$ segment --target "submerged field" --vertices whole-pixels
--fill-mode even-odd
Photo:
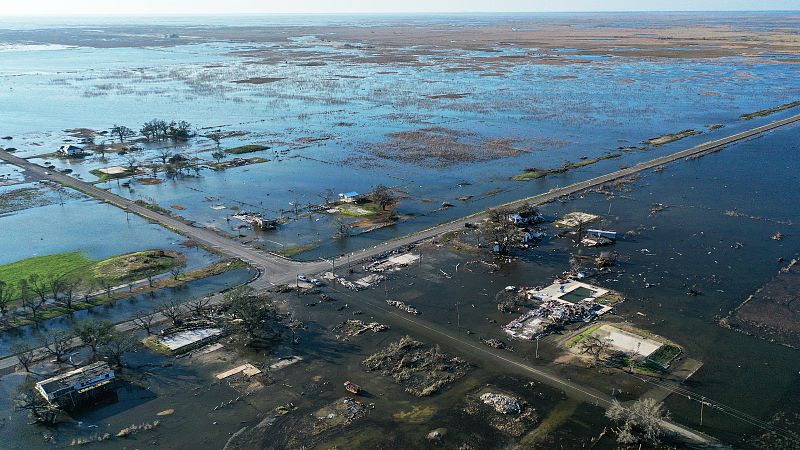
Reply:
[[[113,26],[48,28],[49,32],[0,28],[0,38],[27,44],[7,53],[0,77],[14,81],[15,91],[2,94],[13,115],[2,116],[9,139],[2,146],[87,180],[108,179],[102,186],[273,251],[307,249],[296,257],[314,259],[370,245],[373,240],[394,237],[507,201],[739,131],[791,112],[799,94],[796,57],[780,37],[790,36],[797,24],[795,16],[754,14],[734,23],[727,14],[706,18],[688,14],[677,28],[665,17],[577,16],[573,17],[485,16],[479,19],[451,18],[448,31],[440,30],[441,19],[382,18],[365,32],[358,20],[320,20],[286,26],[270,21],[247,20],[248,25],[186,28],[165,21],[118,31]],[[372,228],[351,218],[351,239],[332,239],[340,226],[332,215],[305,214],[326,191],[367,193],[380,183],[404,193],[396,212],[403,218],[392,227],[361,235]],[[151,118],[190,122],[199,135],[183,143],[135,141],[136,150],[119,155],[120,140],[107,133],[113,124],[125,125],[136,131]],[[94,145],[114,143],[115,150],[67,159],[51,155],[65,141],[78,144],[90,137]],[[286,220],[276,231],[254,232],[233,217],[240,210]],[[165,152],[201,163],[177,174],[147,168],[163,160]],[[736,32],[750,37],[737,48],[726,43]],[[91,105],[78,118],[67,109],[75,105]],[[772,20],[787,24],[783,31],[768,31]],[[54,104],[41,100],[56,94],[65,101]],[[131,180],[131,163],[144,166]],[[63,46],[34,51],[37,43]],[[229,164],[237,156],[260,159]]]
[[[357,250],[505,202],[534,195],[799,113],[798,16],[787,13],[732,14],[403,17],[230,18],[190,24],[155,18],[150,23],[5,26],[0,20],[0,43],[7,42],[0,80],[14,87],[0,92],[0,147],[176,217],[283,256],[311,260]],[[798,390],[796,350],[717,326],[720,320],[797,256],[798,206],[785,200],[796,190],[797,125],[771,132],[695,160],[681,161],[543,206],[545,238],[531,248],[496,258],[484,249],[443,239],[417,247],[420,260],[369,289],[355,293],[334,282],[306,293],[276,288],[271,296],[293,322],[283,341],[262,351],[233,344],[177,360],[141,349],[128,355],[116,402],[75,414],[73,420],[48,430],[28,425],[25,413],[0,400],[0,440],[22,448],[50,448],[159,420],[137,437],[111,435],[105,445],[116,448],[146,442],[165,448],[205,447],[430,448],[585,447],[614,448],[613,425],[590,397],[536,379],[535,372],[508,363],[515,360],[626,402],[646,393],[663,400],[675,420],[742,448],[792,447]],[[0,163],[0,280],[101,270],[123,282],[121,258],[156,249],[185,256],[187,275],[229,264],[179,235],[117,208],[47,184]],[[643,364],[598,368],[574,363],[563,347],[577,346],[599,328],[580,324],[536,342],[511,341],[501,328],[520,314],[497,308],[508,289],[546,285],[575,266],[587,270],[591,283],[623,293],[608,323],[664,338],[654,357],[661,366],[703,363],[671,396],[675,373]],[[241,284],[253,275],[235,263],[218,275],[177,287],[168,273],[171,264],[157,254],[151,268],[129,261],[139,276],[163,272],[163,286],[0,336],[3,352],[89,317],[119,321]],[[600,216],[592,226],[620,233],[612,248],[579,247],[554,220],[580,210]],[[146,140],[139,129],[152,118],[191,122],[192,137]],[[506,416],[480,400],[486,394],[516,398],[521,415]],[[389,329],[348,336],[337,324],[356,319],[389,325]],[[246,362],[264,369],[259,377],[221,380],[216,376]],[[11,398],[27,376],[20,371],[0,377],[0,398]],[[276,219],[277,229],[254,230],[241,220],[248,212]],[[741,313],[757,328],[763,301],[748,303]],[[71,158],[53,154],[65,142],[91,149]],[[596,272],[592,266],[607,249],[614,268]],[[394,196],[384,204],[370,196],[379,184]],[[420,316],[387,305],[386,299],[414,305]],[[342,385],[350,380],[364,390],[354,401]],[[366,270],[348,262],[345,278],[361,278]],[[112,136],[113,125],[130,126],[133,136]],[[339,201],[339,192],[363,194],[361,202]],[[697,398],[709,401],[700,424]]]

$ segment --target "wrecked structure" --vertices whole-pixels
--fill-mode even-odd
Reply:
[[[115,373],[107,362],[101,361],[66,372],[36,383],[35,390],[49,403],[64,408],[73,408],[110,388],[115,379]]]
[[[511,338],[530,340],[542,337],[575,322],[589,322],[595,320],[612,309],[612,304],[620,298],[609,294],[609,290],[573,280],[559,280],[555,283],[542,289],[530,289],[526,294],[529,300],[537,300],[542,302],[538,307],[526,312],[505,326],[504,330]]]
[[[386,300],[387,304],[395,307],[401,310],[411,314],[417,315],[421,314],[417,309],[401,301],[393,300]]]
[[[262,217],[262,214],[244,211],[231,216],[234,218],[242,221],[251,226],[252,228],[262,230],[272,230],[277,229],[279,222],[277,219],[270,219]]]

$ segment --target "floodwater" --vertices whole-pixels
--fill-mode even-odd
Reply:
[[[356,294],[331,285],[323,290],[337,300],[311,307],[305,305],[318,300],[314,295],[275,294],[277,300],[288,302],[294,317],[307,323],[300,345],[277,347],[271,355],[232,351],[207,360],[198,356],[173,361],[145,352],[130,356],[133,386],[122,386],[117,403],[76,415],[75,422],[50,431],[58,443],[159,418],[161,426],[136,437],[164,448],[180,448],[189,444],[221,447],[233,432],[259,424],[275,407],[291,403],[298,408],[249,436],[279,449],[307,415],[345,395],[340,382],[350,378],[368,391],[362,401],[375,404],[369,415],[346,428],[323,436],[316,445],[349,443],[366,448],[426,448],[425,434],[438,427],[448,428],[443,448],[455,448],[466,440],[483,448],[501,448],[512,439],[488,426],[482,417],[463,413],[468,396],[486,385],[523,397],[542,418],[564,416],[542,444],[567,443],[577,448],[608,425],[598,408],[569,397],[543,383],[526,386],[530,378],[476,351],[464,351],[464,345],[480,345],[478,338],[505,338],[500,327],[515,316],[497,312],[495,296],[507,286],[544,286],[569,267],[570,253],[596,254],[597,250],[576,249],[563,239],[548,239],[538,248],[516,254],[518,259],[493,273],[478,260],[492,260],[485,255],[457,252],[431,246],[419,247],[422,261],[391,276],[386,283]],[[798,182],[791,169],[797,164],[798,127],[777,131],[696,160],[676,162],[660,172],[648,172],[610,198],[596,193],[543,207],[543,214],[553,218],[574,210],[603,215],[602,227],[619,231],[639,230],[639,234],[619,240],[613,248],[620,256],[614,273],[587,280],[591,283],[623,292],[627,300],[618,306],[615,318],[672,340],[684,348],[685,356],[704,363],[685,386],[689,395],[724,405],[728,413],[707,406],[701,427],[698,404],[681,395],[671,395],[665,403],[675,421],[699,429],[740,448],[759,448],[747,439],[760,430],[752,424],[768,422],[774,414],[796,412],[798,371],[797,351],[716,326],[717,315],[727,311],[773,276],[782,265],[776,260],[800,254],[795,229],[800,210],[780,196]],[[429,344],[439,343],[443,351],[466,358],[474,367],[469,375],[430,398],[416,399],[386,378],[365,372],[358,365],[365,356],[406,334]],[[621,372],[601,374],[594,370],[552,363],[560,354],[557,335],[542,339],[537,360],[534,343],[512,342],[512,357],[592,387],[628,400],[657,387],[654,380],[644,381]],[[246,361],[269,361],[292,354],[302,355],[304,361],[272,373],[273,383],[240,401],[228,402],[241,395],[241,387],[218,383],[212,376]],[[330,330],[334,324],[350,318],[387,323],[393,328],[387,333],[363,335],[346,341],[335,341]],[[384,302],[385,297],[408,301],[422,312],[414,324],[398,318]],[[19,430],[18,440],[43,449],[40,433],[22,424],[18,414],[5,430]],[[19,378],[5,377],[4,391],[12,392]],[[122,448],[129,442],[118,438],[102,445]],[[695,286],[702,294],[695,297],[686,296],[687,286]],[[459,343],[442,338],[431,327],[458,338]],[[788,236],[780,242],[769,238],[777,229]],[[660,202],[668,208],[651,215],[650,208]],[[608,436],[595,448],[614,448]],[[734,208],[745,216],[732,217],[725,212]],[[155,413],[174,408],[174,414],[162,417]],[[149,382],[139,381],[141,370],[148,374]],[[732,415],[748,414],[746,422]]]
[[[327,57],[324,65],[310,65],[306,51],[344,57],[363,50],[335,47],[299,35],[277,46],[228,41],[169,47],[14,49],[3,51],[0,72],[0,121],[20,155],[37,156],[92,181],[91,169],[126,163],[119,154],[68,162],[45,156],[67,139],[64,129],[79,127],[106,129],[117,122],[134,128],[153,117],[191,121],[195,126],[251,133],[224,141],[224,146],[266,142],[272,149],[248,155],[269,158],[269,162],[216,172],[207,169],[155,185],[104,183],[112,192],[157,203],[195,221],[233,233],[232,206],[291,218],[289,202],[314,203],[325,189],[366,192],[379,182],[407,192],[398,212],[416,216],[394,226],[344,240],[332,240],[333,225],[329,215],[299,217],[275,231],[254,236],[269,250],[316,242],[320,247],[301,256],[308,260],[357,249],[510,200],[535,194],[790,115],[791,111],[745,122],[738,115],[793,101],[800,90],[796,63],[740,57],[693,60],[574,55],[572,49],[559,49],[566,58],[582,59],[580,64],[554,65],[534,64],[505,67],[502,76],[479,76],[487,71],[447,72],[448,68],[486,56],[483,52],[465,55],[457,63],[449,54],[429,65],[356,64]],[[497,312],[495,296],[506,286],[543,286],[569,268],[570,253],[594,255],[596,250],[576,249],[563,240],[550,238],[492,274],[482,262],[484,255],[423,247],[423,260],[371,290],[354,293],[325,288],[338,301],[305,307],[317,298],[277,295],[308,328],[298,346],[276,348],[273,355],[229,352],[210,358],[167,359],[145,350],[129,356],[128,379],[119,391],[119,402],[75,415],[76,421],[51,430],[30,426],[4,402],[0,442],[23,448],[65,447],[71,440],[159,419],[161,426],[129,440],[117,439],[96,446],[123,448],[148,442],[163,448],[220,447],[242,427],[254,427],[278,406],[292,403],[298,408],[259,432],[278,449],[304,417],[345,394],[340,384],[348,378],[365,387],[374,406],[366,418],[315,443],[368,448],[426,448],[425,434],[438,427],[449,428],[442,447],[455,448],[468,439],[479,448],[503,448],[513,440],[463,412],[466,396],[487,383],[525,398],[542,417],[566,410],[546,444],[579,447],[608,426],[601,410],[543,384],[524,387],[530,379],[464,346],[480,345],[478,338],[503,337],[500,327],[514,316]],[[800,366],[797,351],[718,327],[717,319],[774,276],[782,264],[800,253],[796,230],[800,212],[796,201],[799,127],[781,129],[696,160],[675,162],[659,172],[648,172],[609,198],[595,192],[541,209],[551,219],[576,209],[604,216],[602,228],[637,232],[614,244],[620,258],[614,273],[588,281],[623,293],[628,300],[617,308],[617,318],[672,340],[704,366],[686,383],[687,395],[671,395],[665,402],[675,420],[742,448],[757,447],[749,439],[777,413],[798,413]],[[143,248],[179,246],[181,238],[103,204],[83,199],[16,212],[0,219],[3,258],[6,262],[46,252],[84,249],[96,258]],[[516,157],[437,167],[373,158],[366,146],[386,141],[388,133],[438,125],[491,138],[513,138],[531,152]],[[386,378],[362,372],[361,359],[406,334],[464,358],[475,366],[469,375],[428,399],[415,399]],[[514,342],[513,357],[626,400],[656,388],[654,381],[552,363],[560,354],[557,335],[535,343]],[[691,127],[705,132],[662,147],[627,152],[620,158],[532,182],[513,182],[508,178],[528,167],[554,167]],[[244,361],[265,362],[296,353],[305,361],[272,374],[275,382],[243,400],[227,403],[242,394],[213,376]],[[336,342],[329,331],[334,324],[353,317],[390,323],[391,331]],[[239,283],[246,272],[228,273],[158,297],[187,297]],[[138,298],[86,313],[118,320],[157,300]],[[384,303],[385,298],[403,299],[423,312],[416,324],[398,319]],[[214,143],[198,138],[174,150],[209,158]],[[255,48],[277,54],[270,64],[230,52]],[[23,377],[13,374],[0,379],[1,398],[10,398]],[[262,85],[230,83],[255,76],[286,79]],[[697,397],[709,399],[726,410],[706,406],[701,426]],[[462,99],[429,100],[426,95],[470,93]],[[154,158],[161,145],[145,145],[140,159]],[[208,254],[189,252],[197,265],[210,261]],[[450,342],[426,326],[462,338]],[[614,448],[609,435],[595,448]],[[778,230],[786,236],[781,242],[769,239]],[[465,204],[454,199],[463,195],[475,196]],[[663,211],[651,213],[655,204],[667,205]],[[457,205],[441,211],[443,200]],[[687,296],[692,286],[702,295]]]
[[[212,130],[249,132],[245,136],[223,139],[223,149],[249,143],[269,144],[270,150],[243,155],[268,158],[269,162],[215,172],[205,168],[195,175],[178,177],[153,186],[134,182],[129,189],[115,180],[101,185],[119,194],[156,203],[202,225],[216,227],[234,235],[251,235],[253,231],[233,231],[240,222],[229,218],[239,209],[295,219],[278,230],[245,237],[272,251],[311,244],[318,247],[299,256],[304,260],[340,254],[483,209],[493,204],[543,192],[549,189],[758,125],[787,113],[744,122],[738,115],[793,101],[799,91],[797,68],[789,56],[770,60],[769,55],[694,59],[583,55],[572,49],[552,49],[563,63],[497,65],[494,59],[536,53],[539,49],[497,46],[489,51],[441,49],[430,54],[423,52],[417,61],[353,62],[370,55],[370,50],[286,31],[286,42],[263,43],[224,41],[162,47],[72,48],[32,51],[25,49],[5,51],[0,69],[3,133],[15,137],[8,144],[26,156],[49,154],[70,138],[63,130],[82,127],[104,130],[117,123],[136,129],[151,117],[189,121],[204,134]],[[510,139],[527,154],[473,163],[429,167],[408,161],[387,160],[370,155],[370,146],[387,144],[388,134],[427,127],[445,127],[468,138],[472,132],[482,139]],[[392,227],[344,240],[331,239],[337,228],[331,215],[292,216],[292,204],[320,204],[323,191],[366,193],[380,183],[405,193],[397,211],[408,218]],[[636,150],[565,175],[531,182],[515,182],[508,178],[530,167],[558,167],[563,163],[635,146],[646,139],[686,129],[698,129],[705,133],[647,151]],[[112,154],[72,161],[44,158],[86,180],[94,180],[91,169],[126,164],[126,157]],[[199,138],[169,150],[210,160],[215,146],[209,139]],[[147,145],[135,156],[141,163],[155,159],[161,145]],[[264,84],[233,83],[254,78],[276,79]],[[429,95],[465,94],[463,98],[429,99]],[[454,200],[459,196],[473,196],[467,203]],[[455,203],[455,208],[441,209],[442,202]],[[459,17],[455,23],[471,23],[469,18]],[[725,128],[710,130],[711,124],[724,124]],[[480,17],[481,22],[505,18]]]

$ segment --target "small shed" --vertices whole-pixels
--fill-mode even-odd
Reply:
[[[350,192],[342,193],[338,194],[339,196],[340,201],[351,203],[356,201],[359,195],[356,191],[352,191]]]
[[[83,148],[74,145],[68,144],[60,146],[56,153],[61,156],[75,157],[84,155],[84,151]]]
[[[617,232],[612,231],[608,231],[597,229],[588,229],[586,233],[589,235],[597,237],[601,237],[613,240],[617,240]]]

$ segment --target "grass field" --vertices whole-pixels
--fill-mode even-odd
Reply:
[[[772,108],[741,115],[740,118],[744,120],[750,120],[754,118],[770,115],[775,113],[793,108],[800,106],[800,101],[795,101],[790,103],[789,103]]]
[[[0,279],[9,285],[16,287],[20,280],[27,279],[34,274],[44,279],[58,278],[69,279],[108,279],[113,284],[121,283],[143,279],[148,276],[168,272],[173,266],[185,264],[185,258],[181,253],[173,251],[147,250],[112,257],[98,261],[93,260],[80,252],[72,252],[34,257],[0,266]]]
[[[231,148],[224,150],[230,154],[243,154],[255,152],[269,149],[269,146],[254,144],[245,145]]]
[[[578,344],[585,338],[590,335],[599,328],[603,324],[598,324],[587,328],[578,334],[574,336],[567,342],[566,347],[571,348]]]
[[[319,243],[312,243],[308,244],[290,247],[286,247],[276,253],[282,256],[287,258],[291,258],[297,255],[316,249],[319,245]]]
[[[0,279],[9,285],[16,286],[20,280],[27,279],[30,275],[35,274],[45,278],[50,277],[61,277],[68,274],[75,273],[81,273],[95,263],[81,252],[71,252],[51,255],[41,256],[31,258],[0,266]]]
[[[104,181],[116,179],[121,178],[125,178],[131,176],[135,174],[134,170],[127,169],[120,173],[114,174],[110,174],[103,172],[98,169],[93,169],[88,171],[99,178],[99,181]]]
[[[537,179],[545,177],[551,174],[564,173],[570,170],[579,168],[594,164],[600,161],[607,159],[619,158],[622,155],[618,153],[609,153],[597,157],[576,162],[566,162],[562,167],[551,169],[530,169],[525,171],[524,173],[513,176],[512,179],[518,181],[525,181]]]

